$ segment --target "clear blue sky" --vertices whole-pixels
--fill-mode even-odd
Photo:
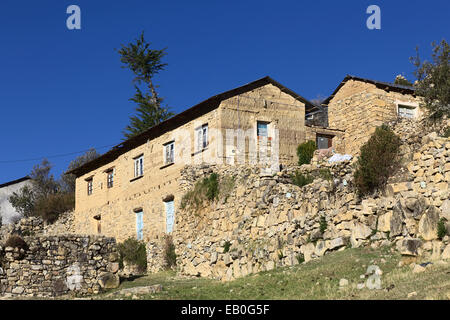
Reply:
[[[121,66],[116,50],[121,44],[131,42],[143,30],[155,49],[167,47],[166,61],[169,67],[156,78],[160,93],[175,114],[211,96],[267,75],[309,99],[329,95],[347,73],[384,81],[393,81],[395,75],[402,73],[411,80],[413,68],[408,58],[415,54],[415,47],[419,46],[423,56],[429,56],[432,40],[450,39],[450,0],[342,1],[268,1],[262,0],[248,1],[184,1],[129,0],[125,1],[83,0],[42,0],[36,1],[2,0],[0,4],[0,104],[1,108],[0,133],[0,183],[25,176],[39,160],[18,162],[12,160],[24,160],[47,156],[54,165],[54,173],[57,177],[77,155],[54,158],[50,156],[78,152],[95,146],[102,153],[109,149],[98,147],[120,143],[123,131],[135,107],[128,99],[133,95],[132,74]],[[81,7],[81,30],[70,31],[66,27],[66,8],[73,3]],[[366,29],[366,9],[371,3],[381,7],[381,30]]]

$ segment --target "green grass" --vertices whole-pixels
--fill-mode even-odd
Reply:
[[[390,248],[375,249],[365,248],[356,248],[328,254],[320,259],[296,266],[280,268],[267,272],[251,275],[229,282],[224,283],[216,280],[200,278],[185,278],[177,277],[174,272],[168,271],[146,276],[130,281],[123,282],[120,287],[114,291],[126,288],[159,284],[163,286],[163,292],[150,295],[141,295],[138,299],[189,299],[214,300],[221,299],[225,300],[244,299],[289,299],[293,300],[302,299],[407,299],[408,293],[416,291],[417,295],[410,299],[450,299],[450,270],[449,263],[445,266],[434,265],[432,269],[421,273],[413,274],[409,266],[401,267],[397,266],[401,258],[400,254],[391,252]],[[383,272],[381,290],[355,289],[356,284],[364,282],[360,277],[372,263],[379,266]],[[339,281],[342,277],[349,280],[349,285],[343,289],[339,289]],[[93,298],[97,299],[111,299],[107,296],[111,291]],[[385,290],[393,285],[393,289]]]

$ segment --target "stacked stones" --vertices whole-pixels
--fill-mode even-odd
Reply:
[[[211,277],[224,280],[229,280],[259,271],[270,270],[277,266],[291,265],[317,258],[332,250],[341,250],[347,247],[396,245],[401,253],[410,256],[429,255],[435,258],[450,258],[449,236],[437,240],[437,225],[441,217],[448,219],[446,226],[450,234],[450,205],[449,194],[450,172],[450,140],[432,133],[420,140],[423,146],[411,157],[412,161],[406,165],[409,174],[406,181],[389,184],[384,195],[380,194],[373,198],[359,199],[352,188],[353,165],[348,161],[330,164],[326,161],[313,160],[311,165],[285,168],[276,174],[269,174],[262,168],[248,167],[190,166],[183,170],[182,187],[187,191],[200,178],[213,172],[218,173],[220,177],[228,175],[236,178],[235,187],[227,197],[196,211],[188,207],[177,214],[174,235],[178,265],[182,274]],[[290,176],[296,171],[315,176],[315,181],[301,188],[292,184]],[[324,169],[329,172],[328,179],[321,175]],[[401,180],[402,174],[396,179]]]
[[[0,277],[0,293],[5,296],[29,296],[50,297],[73,293],[79,295],[98,293],[101,289],[117,287],[119,283],[119,278],[117,274],[119,267],[115,239],[96,236],[71,236],[49,237],[41,236],[39,237],[23,237],[29,248],[25,251],[18,248],[6,247],[0,253],[3,257],[2,273]]]

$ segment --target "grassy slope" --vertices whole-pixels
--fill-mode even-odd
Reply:
[[[356,248],[327,254],[323,258],[292,267],[286,267],[245,277],[226,283],[208,279],[180,279],[172,272],[163,272],[123,282],[119,289],[156,284],[162,284],[164,291],[151,295],[139,296],[140,299],[222,299],[226,300],[237,299],[384,299],[407,299],[408,293],[415,291],[418,294],[410,299],[450,299],[450,264],[442,265],[434,264],[433,267],[421,273],[412,273],[411,268],[407,266],[399,268],[397,265],[401,258],[399,254],[391,252],[389,248],[376,249],[364,248]],[[383,272],[381,290],[355,289],[356,284],[364,282],[360,277],[371,263],[379,266]],[[349,285],[343,289],[339,289],[339,281],[342,277],[349,280]],[[96,298],[109,299],[107,293]],[[393,285],[393,289],[385,290]]]

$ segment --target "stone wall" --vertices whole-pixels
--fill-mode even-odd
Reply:
[[[450,258],[449,236],[437,240],[437,224],[441,218],[447,218],[446,227],[450,234],[450,195],[449,191],[450,177],[450,139],[439,137],[434,132],[419,139],[420,149],[413,143],[401,149],[405,167],[389,182],[385,192],[363,199],[357,198],[352,185],[352,179],[355,159],[338,163],[330,163],[325,159],[313,161],[311,165],[284,168],[281,172],[270,174],[258,167],[244,167],[198,166],[188,167],[183,170],[181,184],[184,190],[188,190],[201,178],[215,171],[220,177],[235,176],[235,187],[227,196],[198,210],[189,207],[177,213],[174,235],[179,272],[186,275],[211,277],[223,280],[229,280],[260,271],[270,270],[278,266],[293,265],[319,257],[333,250],[342,250],[347,247],[395,245],[404,254],[413,256],[426,255],[435,258]],[[296,170],[316,177],[313,182],[303,187],[293,186],[290,176]],[[405,129],[395,128],[399,132]]]
[[[14,227],[3,228],[2,237],[0,244],[0,295],[8,297],[33,296],[38,297],[53,297],[67,294],[82,295],[99,293],[103,289],[117,287],[119,283],[119,265],[115,239],[102,236],[63,235],[51,236],[42,235],[44,231],[43,221],[38,218],[21,219]],[[22,249],[6,246],[6,242],[11,235],[20,235],[29,248]]]

